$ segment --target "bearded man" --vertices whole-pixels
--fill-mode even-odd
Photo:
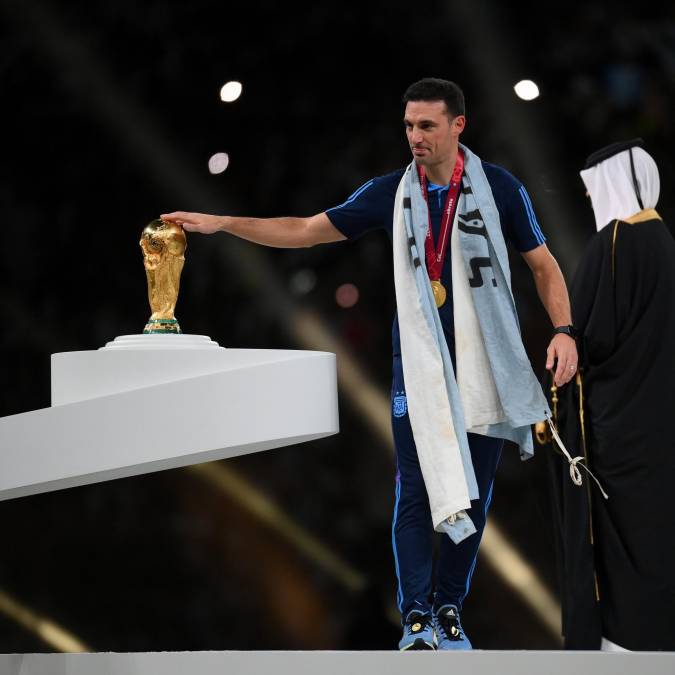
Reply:
[[[176,212],[161,217],[182,223],[186,230],[207,233],[222,231],[271,247],[302,247],[357,238],[372,230],[385,229],[392,242],[397,312],[393,327],[392,424],[397,461],[392,540],[398,586],[397,599],[404,629],[399,649],[471,649],[471,644],[462,627],[459,615],[470,585],[504,438],[517,443],[524,459],[532,455],[531,424],[543,418],[549,409],[523,347],[510,285],[507,240],[525,257],[555,331],[547,353],[547,369],[557,362],[556,381],[562,385],[576,373],[577,356],[566,287],[558,265],[548,250],[525,187],[505,169],[483,161],[458,141],[466,122],[463,92],[455,83],[428,77],[410,86],[404,94],[404,128],[413,159],[411,165],[365,183],[340,205],[312,217],[258,219]],[[432,578],[433,530],[442,533],[436,583]]]

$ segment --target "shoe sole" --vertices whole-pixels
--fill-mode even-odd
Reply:
[[[437,648],[433,645],[431,645],[420,638],[418,638],[413,643],[399,650],[402,651],[409,651],[414,650],[412,651],[423,650],[434,650]]]

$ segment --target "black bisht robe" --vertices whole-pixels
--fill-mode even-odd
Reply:
[[[602,636],[629,650],[675,650],[675,236],[652,209],[625,221],[612,222],[592,237],[577,270],[570,292],[574,324],[579,331],[580,377],[558,390],[558,426],[571,456],[587,455],[589,465],[610,497],[606,500],[582,468],[584,486],[578,487],[570,480],[568,463],[561,455],[549,453],[563,610],[563,632],[567,649],[599,649]],[[581,395],[584,399],[584,431],[579,413]]]

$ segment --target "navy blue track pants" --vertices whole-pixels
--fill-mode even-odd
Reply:
[[[437,608],[450,602],[460,609],[468,592],[492,494],[494,479],[504,441],[475,434],[468,434],[470,450],[479,490],[479,499],[472,501],[468,513],[478,531],[457,545],[446,535],[442,534],[436,572],[435,589],[432,580],[434,534],[428,498],[420,467],[407,409],[401,357],[395,354],[393,366],[392,403],[392,425],[397,461],[395,503],[392,530],[393,553],[398,584],[397,603],[403,618],[413,608],[428,610],[433,603]]]

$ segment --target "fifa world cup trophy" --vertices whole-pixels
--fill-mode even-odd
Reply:
[[[142,232],[140,243],[143,254],[148,286],[148,296],[152,313],[142,333],[148,334],[159,333],[182,333],[174,315],[179,289],[180,277],[184,263],[184,253],[187,245],[185,234],[181,226],[171,222],[156,219],[149,223]]]

